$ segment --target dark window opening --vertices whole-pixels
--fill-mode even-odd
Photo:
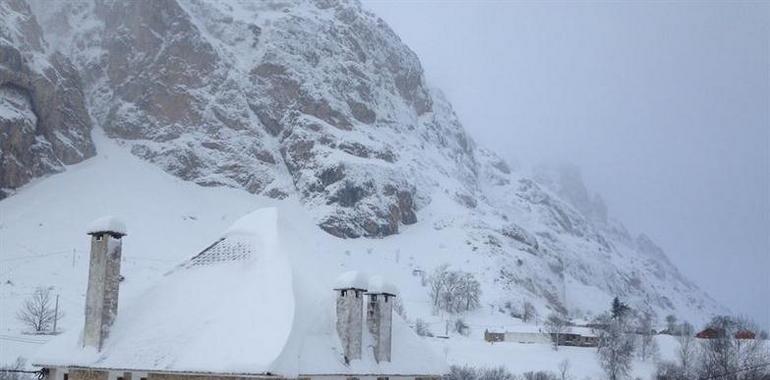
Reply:
[[[101,234],[97,235],[96,236],[96,241],[102,241],[103,239],[103,235]]]
[[[116,380],[125,380],[123,376],[118,376]]]
[[[66,373],[64,373],[63,376],[63,380],[68,380],[69,378],[68,374]]]

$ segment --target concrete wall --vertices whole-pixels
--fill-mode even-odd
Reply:
[[[374,340],[374,354],[376,362],[389,362],[391,359],[392,319],[392,309],[394,296],[383,294],[369,294],[367,304],[367,327]]]
[[[363,291],[355,289],[337,290],[336,309],[336,326],[339,338],[342,344],[346,362],[355,359],[360,359],[362,350],[363,318]]]
[[[551,339],[550,336],[544,333],[532,332],[506,332],[504,335],[504,341],[508,342],[529,343],[551,343]]]
[[[84,335],[83,339],[84,345],[100,349],[117,314],[118,304],[121,254],[121,239],[106,233],[91,235],[91,245],[89,275],[86,299]]]

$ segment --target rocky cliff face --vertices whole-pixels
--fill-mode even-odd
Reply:
[[[278,199],[294,196],[312,212],[320,228],[342,238],[383,237],[401,232],[405,226],[427,221],[435,231],[457,231],[450,236],[464,241],[468,254],[447,254],[440,259],[459,266],[475,261],[494,302],[537,300],[550,309],[588,310],[618,294],[641,308],[657,311],[686,310],[692,314],[719,307],[682,277],[648,238],[633,239],[622,225],[609,221],[601,199],[590,197],[580,181],[567,173],[556,179],[533,179],[512,169],[492,153],[476,146],[462,128],[450,105],[438,91],[427,87],[419,60],[382,21],[355,2],[324,0],[309,2],[285,1],[130,1],[96,0],[77,2],[32,2],[35,13],[44,26],[46,39],[61,52],[61,65],[69,58],[82,76],[90,113],[109,136],[172,174],[205,186],[231,186]],[[14,87],[14,105],[19,125],[40,125],[40,113],[31,112],[33,101],[24,102],[24,91]],[[579,289],[580,296],[569,295],[567,289]]]
[[[63,170],[63,165],[76,163],[94,155],[95,151],[90,138],[90,120],[84,104],[84,98],[77,69],[61,53],[48,53],[48,48],[41,29],[26,2],[19,0],[8,0],[0,3],[0,96],[0,199],[33,178],[49,173]]]

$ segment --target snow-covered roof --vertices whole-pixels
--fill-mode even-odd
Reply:
[[[112,216],[104,216],[97,219],[90,223],[87,229],[87,234],[93,234],[105,232],[110,232],[121,235],[127,235],[127,231],[125,223],[120,219],[116,217]]]
[[[163,277],[160,282],[130,304],[122,306],[101,351],[82,347],[80,331],[68,331],[45,344],[33,360],[34,365],[97,368],[149,372],[211,373],[253,375],[276,374],[285,377],[318,374],[438,375],[446,371],[445,364],[420,337],[416,336],[398,315],[393,314],[392,362],[376,363],[369,345],[360,359],[345,363],[335,325],[334,281],[325,277],[312,262],[312,249],[303,249],[289,218],[280,218],[276,208],[256,210],[239,220],[216,242]],[[357,272],[341,276],[347,286],[367,286],[366,277]],[[365,332],[364,341],[373,339]]]

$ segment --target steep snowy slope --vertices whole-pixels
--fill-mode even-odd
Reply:
[[[521,323],[500,310],[499,300],[517,301],[529,296],[524,288],[500,289],[497,283],[499,272],[496,259],[476,248],[484,245],[467,232],[473,218],[450,198],[438,196],[436,202],[420,214],[425,222],[408,227],[401,234],[381,239],[338,239],[316,228],[311,216],[296,198],[276,200],[222,187],[202,187],[174,177],[130,154],[128,150],[97,133],[95,137],[99,155],[82,163],[70,167],[64,173],[34,182],[0,204],[0,365],[11,362],[18,356],[30,357],[46,336],[26,336],[19,333],[24,329],[13,315],[25,298],[38,286],[50,287],[60,296],[62,309],[66,315],[59,325],[62,330],[80,329],[83,322],[89,241],[86,231],[91,220],[106,214],[118,215],[125,220],[128,230],[124,243],[122,270],[125,279],[121,284],[121,307],[140,301],[135,298],[159,280],[161,276],[217,239],[225,228],[240,216],[260,207],[275,206],[282,214],[291,215],[306,247],[316,247],[305,252],[308,264],[318,276],[317,283],[330,283],[337,274],[353,269],[382,274],[398,286],[408,320],[424,319],[434,333],[443,333],[447,316],[432,316],[428,291],[414,269],[429,269],[446,262],[479,274],[483,287],[482,308],[463,317],[471,327],[471,337],[454,336],[449,340],[430,340],[436,351],[444,353],[451,363],[490,366],[504,365],[516,373],[534,370],[552,370],[564,358],[572,359],[572,374],[592,377],[600,372],[592,349],[567,348],[554,354],[547,345],[490,345],[480,340],[484,329],[504,329]],[[595,309],[602,308],[605,296],[601,291],[583,289],[570,285],[568,290],[584,303],[594,302],[589,296],[596,293],[601,299]],[[650,363],[635,363],[636,373],[645,376],[651,372]],[[543,311],[544,302],[535,301]]]
[[[94,155],[94,149],[89,136],[91,126],[89,117],[85,108],[80,79],[76,70],[66,57],[49,49],[43,37],[42,31],[28,4],[22,0],[7,0],[0,3],[0,199],[35,177],[63,170],[65,164],[72,164]]]
[[[33,9],[44,27],[46,40],[71,59],[83,79],[86,105],[103,137],[98,157],[29,186],[0,203],[0,260],[20,264],[0,270],[14,274],[8,289],[15,304],[34,284],[51,285],[67,290],[73,317],[84,279],[68,268],[72,248],[83,255],[87,244],[79,227],[101,214],[119,214],[133,224],[129,246],[137,256],[127,287],[140,286],[168,266],[204,245],[233,218],[267,202],[299,208],[297,222],[307,224],[307,239],[318,239],[318,254],[328,254],[334,269],[353,266],[386,271],[401,283],[411,283],[404,299],[418,317],[431,314],[423,302],[428,293],[412,275],[413,268],[429,272],[444,263],[478,274],[484,294],[481,310],[470,316],[478,325],[511,320],[506,304],[517,310],[529,300],[543,317],[551,310],[565,310],[575,317],[589,317],[606,308],[613,296],[620,296],[637,309],[655,312],[659,317],[672,313],[696,322],[722,310],[713,300],[681,276],[649,238],[634,238],[618,223],[612,222],[599,202],[585,197],[583,185],[545,175],[531,176],[511,168],[497,156],[473,144],[440,91],[427,88],[418,59],[383,22],[354,2],[110,1],[33,2]],[[32,123],[30,113],[18,102],[13,114]],[[11,321],[13,307],[3,308],[4,319]]]

